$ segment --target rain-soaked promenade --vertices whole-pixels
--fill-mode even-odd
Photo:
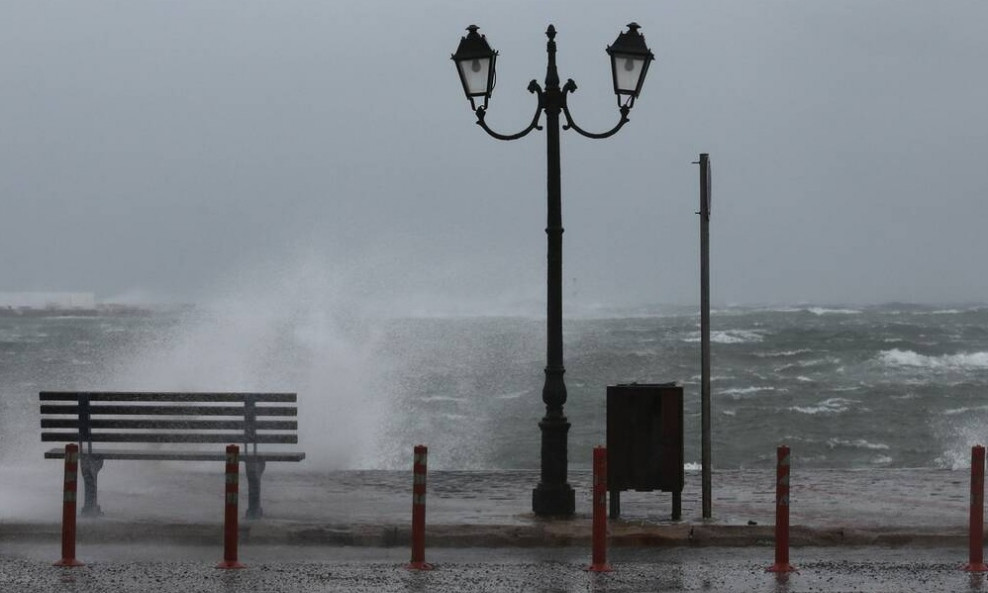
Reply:
[[[793,468],[791,515],[794,545],[964,543],[968,518],[970,470],[900,469],[836,470],[801,470]],[[240,524],[244,543],[386,546],[407,542],[411,516],[412,471],[356,471],[318,472],[272,467],[264,474],[262,496],[264,519]],[[570,471],[570,480],[577,493],[577,516],[571,520],[542,520],[531,514],[531,490],[538,480],[537,471],[462,472],[441,470],[428,473],[428,535],[430,547],[584,545],[590,538],[590,473]],[[192,470],[170,461],[147,464],[110,461],[100,475],[99,501],[105,516],[97,520],[80,520],[79,541],[115,541],[153,537],[185,543],[209,543],[223,522],[223,465],[196,464]],[[621,519],[610,523],[611,545],[769,545],[773,533],[775,486],[774,470],[736,470],[714,472],[713,520],[704,523],[701,516],[699,475],[688,471],[683,496],[683,520],[671,522],[671,495],[659,492],[622,492]],[[62,470],[60,463],[48,460],[28,469],[4,468],[0,491],[0,541],[55,538],[59,532]]]
[[[78,557],[88,565],[82,569],[54,569],[50,565],[59,553],[61,465],[50,461],[28,469],[4,467],[0,490],[0,583],[3,591],[617,591],[837,591],[982,590],[984,581],[957,568],[967,560],[968,470],[817,470],[793,473],[791,515],[793,548],[790,559],[801,571],[781,581],[764,571],[773,556],[774,472],[762,470],[714,472],[714,520],[700,520],[699,476],[688,472],[681,522],[670,521],[671,495],[662,493],[623,493],[621,520],[610,522],[612,575],[591,575],[581,570],[590,552],[590,475],[571,471],[571,481],[577,491],[577,517],[571,520],[539,520],[530,513],[531,488],[539,477],[536,472],[434,472],[429,475],[427,559],[440,567],[429,574],[408,573],[401,565],[408,560],[411,516],[411,472],[372,471],[320,472],[271,468],[264,477],[264,519],[241,524],[240,558],[249,568],[232,574],[212,568],[222,557],[223,475],[209,465],[110,463],[101,474],[100,501],[105,517],[80,521]]]

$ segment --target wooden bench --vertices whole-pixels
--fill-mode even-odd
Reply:
[[[225,444],[242,444],[241,458],[244,462],[248,481],[248,518],[257,519],[263,515],[260,500],[260,481],[267,462],[298,462],[305,458],[305,452],[289,451],[258,451],[258,444],[298,444],[296,393],[227,393],[93,392],[41,391],[40,396],[42,442],[79,443],[80,466],[84,481],[85,502],[80,514],[99,517],[102,513],[97,500],[97,476],[106,459],[136,460],[225,461],[225,448],[221,446],[195,450],[185,447],[129,449],[115,448],[120,443],[162,444],[166,443]],[[65,454],[64,447],[49,450],[43,455],[47,459],[63,459]]]

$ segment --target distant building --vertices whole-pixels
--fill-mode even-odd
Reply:
[[[0,292],[0,307],[5,308],[56,309],[94,309],[96,305],[95,293],[82,292]]]

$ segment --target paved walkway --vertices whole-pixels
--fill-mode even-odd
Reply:
[[[428,559],[436,564],[433,571],[409,571],[404,568],[409,559],[407,548],[242,546],[240,558],[248,569],[227,571],[214,569],[221,556],[220,547],[147,545],[83,545],[79,557],[87,566],[70,569],[52,567],[58,544],[1,544],[0,549],[0,590],[21,593],[238,593],[245,592],[316,593],[623,593],[696,591],[706,593],[813,593],[884,592],[888,593],[981,592],[988,590],[984,574],[961,571],[966,552],[958,548],[934,549],[851,547],[798,548],[791,557],[799,572],[778,575],[764,571],[772,558],[772,550],[754,547],[656,548],[616,548],[608,556],[614,571],[596,574],[585,570],[590,559],[589,548],[559,547],[554,548],[444,549],[429,550]]]
[[[791,516],[793,545],[965,545],[969,506],[969,472],[944,470],[793,470]],[[409,540],[412,471],[320,471],[303,466],[294,468],[270,467],[263,479],[263,520],[241,523],[243,541],[258,544],[325,544],[371,546],[405,546]],[[531,492],[538,480],[538,471],[467,472],[442,471],[428,474],[428,546],[480,546],[489,547],[586,545],[591,535],[590,473],[570,472],[570,480],[577,493],[577,515],[569,520],[542,520],[531,514]],[[149,465],[110,461],[100,474],[100,501],[105,517],[79,522],[79,541],[114,542],[151,539],[190,543],[214,543],[223,520],[223,465],[162,463]],[[671,494],[623,492],[622,518],[609,524],[612,546],[655,545],[768,545],[773,539],[775,471],[714,471],[713,520],[701,519],[700,475],[688,471],[681,521],[671,522]],[[0,466],[0,541],[56,540],[61,526],[61,464],[50,461],[26,468]]]

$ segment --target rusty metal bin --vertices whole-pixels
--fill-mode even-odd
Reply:
[[[620,490],[671,492],[673,500],[672,519],[681,519],[681,494],[684,487],[684,455],[683,388],[674,383],[660,384],[633,384],[608,385],[606,398],[607,446],[607,481],[610,498],[610,517],[617,518],[620,514]]]

